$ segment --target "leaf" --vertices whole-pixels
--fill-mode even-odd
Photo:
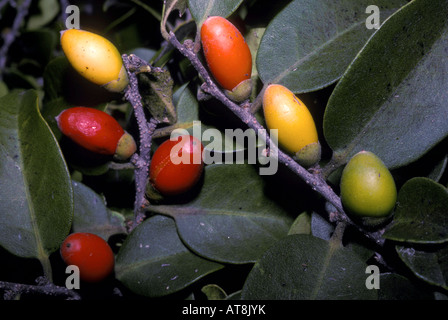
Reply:
[[[5,82],[1,81],[0,82],[0,97],[1,97],[7,94],[9,91],[8,87]]]
[[[306,211],[298,215],[291,227],[288,233],[288,235],[297,234],[311,234],[311,226],[312,216],[313,215]]]
[[[279,186],[274,184],[268,186],[282,191],[282,203],[271,198],[266,180],[260,177],[253,166],[242,164],[206,166],[205,177],[198,196],[188,203],[175,205],[155,205],[150,207],[150,211],[168,215],[174,218],[181,238],[188,247],[205,258],[219,262],[240,264],[254,262],[276,241],[286,236],[292,223],[291,211],[286,209],[288,205],[288,200],[292,199],[295,203],[290,206],[295,208],[300,197],[294,197]]]
[[[20,92],[14,91],[0,99],[0,168],[0,244],[13,254],[24,257],[44,258],[57,249],[69,232],[72,221],[73,211],[73,198],[70,177],[62,155],[55,138],[39,112],[37,92],[33,91]]]
[[[387,229],[383,237],[391,240],[426,244],[448,242],[448,190],[443,186],[427,178],[422,178],[418,177],[410,180],[402,186],[398,194],[397,205],[393,222]]]
[[[124,217],[112,211],[108,210],[103,199],[91,189],[85,185],[79,182],[72,182],[74,194],[74,207],[73,232],[86,232],[93,233],[101,237],[107,241],[111,235],[122,233],[126,233],[126,230],[124,222]]]
[[[398,245],[396,248],[397,253],[401,259],[417,277],[430,284],[438,286],[447,290],[448,288],[447,282],[448,276],[447,269],[448,271],[448,248],[446,244],[438,248],[424,247],[418,249],[411,247]]]
[[[380,290],[378,290],[378,300],[387,300],[389,301],[394,300],[433,300],[434,298],[432,295],[415,285],[407,278],[398,274],[394,273],[385,273],[380,275]]]
[[[224,1],[220,0],[188,0],[188,5],[192,15],[196,22],[198,26],[201,26],[204,21],[210,16],[221,16],[225,18],[229,16],[239,7],[243,0],[228,0]]]
[[[213,284],[208,284],[201,289],[201,292],[204,293],[207,298],[207,300],[224,300],[227,298],[227,294],[226,293],[222,288],[217,285]]]
[[[65,75],[69,68],[70,64],[68,60],[65,56],[61,56],[54,59],[48,63],[44,71],[43,77],[44,81],[45,99],[49,101],[60,98],[64,92],[64,87],[66,78]]]
[[[283,9],[269,24],[263,36],[257,56],[257,68],[263,83],[277,83],[285,86],[295,93],[302,93],[321,89],[337,81],[375,30],[369,30],[366,26],[366,8],[370,5],[377,5],[381,13],[380,17],[384,20],[393,12],[407,2],[400,0],[389,1],[385,0],[350,0],[338,1],[316,0],[295,0]]]
[[[161,68],[153,67],[150,72],[146,72],[140,73],[138,79],[139,81],[139,85],[143,101],[151,113],[151,115],[161,122],[172,124],[176,122],[176,112],[172,101],[173,89],[173,81],[169,72]]]
[[[448,93],[445,89],[448,85],[448,81],[443,70],[448,68],[445,52],[448,45],[448,7],[445,0],[432,1],[430,6],[426,1],[415,0],[405,6],[390,17],[368,42],[341,79],[330,98],[324,115],[324,135],[331,148],[335,151],[335,156],[342,164],[360,150],[368,150],[376,154],[390,168],[396,168],[412,162],[419,158],[445,137],[448,132],[448,127],[445,120],[448,116],[447,98]]]
[[[42,27],[51,22],[58,14],[60,9],[58,0],[39,0],[38,2],[39,10],[39,14],[33,15],[28,19],[27,28],[31,30],[37,29]]]
[[[177,10],[179,11],[179,16],[182,16],[186,10],[188,5],[187,0],[168,0],[165,2],[165,6],[170,9],[170,12]]]
[[[258,72],[256,62],[257,53],[260,47],[260,43],[261,41],[266,28],[262,27],[264,28],[254,28],[250,29],[245,38],[251,52],[252,58],[252,71],[251,75],[252,79],[254,79],[258,78]]]
[[[367,276],[365,272],[367,265],[354,253],[350,249],[334,246],[331,242],[309,235],[291,235],[274,244],[254,266],[245,283],[242,292],[242,299],[247,300],[344,300],[363,300],[376,299],[377,295],[376,290],[367,290],[366,285]]]
[[[185,288],[206,275],[222,268],[220,264],[203,259],[189,251],[182,243],[177,234],[174,222],[171,218],[157,215],[146,220],[131,232],[125,241],[116,258],[116,265],[115,270],[116,278],[135,293],[150,297],[159,297],[171,294]]]

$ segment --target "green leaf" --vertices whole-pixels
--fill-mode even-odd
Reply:
[[[70,178],[66,165],[56,140],[48,126],[39,113],[38,98],[35,91],[22,92],[14,91],[0,99],[0,166],[0,197],[1,201],[0,216],[0,244],[13,254],[23,257],[34,257],[42,260],[58,248],[68,233],[72,222],[73,208],[73,197]]]
[[[290,229],[288,233],[288,235],[297,234],[311,234],[311,226],[312,216],[313,215],[306,211],[302,213],[295,219],[295,220]]]
[[[101,237],[107,241],[111,235],[121,233],[126,233],[124,217],[117,213],[109,210],[108,209],[105,204],[104,199],[87,186],[79,182],[72,182],[74,194],[74,207],[73,232],[86,232],[93,233]]]
[[[448,290],[447,279],[448,281],[448,248],[446,244],[438,248],[434,248],[431,246],[424,247],[416,249],[416,248],[405,246],[396,246],[396,251],[401,259],[417,277],[432,285],[438,286]]]
[[[38,4],[39,10],[39,14],[32,15],[28,20],[27,27],[28,29],[32,30],[40,28],[51,22],[58,14],[60,9],[59,2],[56,0],[40,0]],[[65,8],[62,9],[65,10]]]
[[[170,9],[170,12],[177,10],[179,11],[179,15],[182,16],[187,8],[188,4],[188,0],[169,0],[165,1],[165,7]]]
[[[378,290],[378,300],[387,300],[389,301],[394,300],[433,300],[434,298],[431,294],[426,291],[422,290],[407,278],[398,274],[394,273],[385,273],[380,275],[380,290]]]
[[[403,185],[398,193],[397,206],[393,222],[383,235],[386,238],[391,240],[425,244],[436,243],[440,243],[448,241],[448,190],[443,186],[428,178],[417,177],[410,180]]]
[[[226,293],[222,288],[217,285],[213,284],[208,284],[201,289],[201,292],[204,293],[207,298],[207,300],[224,300],[227,298],[227,294]]]
[[[330,242],[310,235],[291,235],[274,244],[254,266],[244,285],[242,293],[242,299],[249,300],[335,300],[368,300],[377,298],[377,291],[366,289],[366,270],[367,264],[349,249],[336,246]]]
[[[445,137],[448,133],[448,127],[445,120],[448,116],[448,109],[447,105],[448,93],[445,89],[448,85],[448,80],[442,70],[448,67],[448,63],[445,59],[448,35],[448,7],[445,0],[434,0],[429,6],[426,0],[414,0],[391,16],[371,38],[341,79],[330,98],[324,117],[324,134],[337,159],[343,163],[360,150],[368,150],[376,154],[390,168],[396,168],[412,162],[419,158]]]
[[[208,259],[220,262],[241,264],[254,262],[276,241],[286,236],[293,221],[291,213],[288,209],[288,202],[296,202],[290,206],[295,208],[300,197],[294,198],[278,185],[270,183],[269,187],[284,191],[281,196],[283,201],[271,199],[273,195],[267,190],[268,184],[258,173],[253,166],[243,164],[209,165],[205,171],[205,178],[198,196],[188,203],[176,205],[157,205],[149,207],[151,211],[171,216],[175,219],[179,234],[185,244],[195,252]]]
[[[366,8],[370,5],[377,5],[380,10],[382,21],[397,9],[407,2],[400,0],[350,0],[338,1],[316,0],[295,0],[283,9],[269,24],[263,36],[257,56],[257,66],[260,77],[264,83],[278,83],[287,87],[295,93],[314,91],[325,87],[337,81],[375,30],[369,30],[366,26]]]
[[[146,72],[140,73],[138,79],[143,101],[151,113],[151,115],[161,122],[172,124],[176,122],[176,112],[172,101],[173,89],[173,81],[169,72],[161,68],[153,67],[150,72]]]
[[[5,82],[1,81],[0,82],[0,97],[1,97],[7,94],[9,91],[8,87]]]
[[[56,58],[49,62],[46,67],[43,74],[45,95],[45,99],[49,101],[59,98],[64,94],[64,89],[66,77],[66,73],[70,66],[68,59],[64,55]]]
[[[168,217],[156,215],[146,220],[136,228],[127,238],[117,256],[115,271],[117,279],[134,292],[138,294],[150,297],[161,297],[178,291],[185,288],[206,275],[223,268],[220,264],[203,259],[189,251],[183,244],[177,234],[174,221]]]
[[[224,1],[220,0],[188,0],[188,5],[192,15],[199,27],[209,16],[217,16],[228,17],[239,7],[243,0],[228,0]]]

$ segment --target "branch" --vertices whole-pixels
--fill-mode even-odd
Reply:
[[[132,54],[128,56],[124,53],[123,58],[124,64],[128,74],[129,80],[129,85],[125,92],[125,98],[132,104],[139,129],[140,136],[139,143],[139,150],[138,154],[134,154],[130,161],[135,165],[135,176],[136,194],[134,206],[134,220],[129,229],[135,228],[144,218],[145,211],[144,209],[148,203],[145,195],[148,181],[148,176],[150,161],[150,156],[152,140],[152,136],[158,124],[157,120],[152,117],[149,123],[146,118],[141,96],[139,92],[137,73],[148,71],[152,68],[144,60]]]
[[[304,168],[300,165],[287,154],[278,148],[272,141],[266,130],[257,120],[252,112],[251,108],[242,107],[229,99],[219,88],[215,83],[204,66],[198,58],[191,46],[181,44],[178,40],[173,32],[170,32],[168,39],[173,46],[191,62],[193,66],[204,80],[205,82],[201,87],[211,95],[220,101],[250,128],[254,130],[268,148],[270,156],[277,155],[278,161],[290,169],[296,175],[308,184],[311,188],[325,199],[335,209],[334,212],[330,212],[329,217],[331,222],[342,222],[350,224],[356,228],[378,244],[382,245],[384,241],[381,237],[381,232],[368,232],[353,222],[345,213],[340,198],[326,182],[319,169],[315,168],[309,171]]]
[[[16,8],[17,12],[13,22],[13,24],[9,32],[5,33],[3,36],[4,43],[0,49],[0,81],[2,78],[2,72],[6,65],[8,52],[11,45],[19,34],[19,30],[25,17],[27,16],[31,2],[31,0],[25,0]],[[0,6],[4,6],[6,3],[6,1],[2,1]],[[10,2],[11,6],[13,4]]]
[[[81,298],[78,293],[65,287],[56,286],[50,282],[46,282],[41,284],[33,285],[13,283],[12,282],[0,281],[0,289],[5,291],[4,294],[4,299],[9,300],[14,299],[17,295],[21,294],[34,293],[61,297],[65,297],[70,300],[80,300]]]

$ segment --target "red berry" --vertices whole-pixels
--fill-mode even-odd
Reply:
[[[107,155],[115,155],[119,160],[124,160],[131,156],[136,150],[135,140],[122,128],[115,118],[105,112],[93,108],[81,107],[74,107],[62,111],[56,118],[58,126],[62,133],[81,146],[95,153]]]
[[[98,282],[104,279],[112,273],[114,268],[114,254],[108,243],[103,238],[91,233],[72,233],[64,240],[61,246],[60,251],[62,258],[67,265],[76,265],[79,269],[80,273],[80,277],[83,281],[90,282]]]
[[[213,16],[206,19],[201,28],[201,38],[204,55],[210,70],[217,82],[225,89],[230,91],[236,88],[242,82],[251,78],[252,66],[252,58],[250,50],[244,38],[236,27],[229,21],[223,17]]]
[[[150,166],[150,182],[157,191],[164,195],[177,195],[185,192],[191,189],[200,179],[204,165],[202,157],[203,147],[202,143],[195,137],[187,135],[177,137],[175,140],[167,140],[160,145],[155,152],[152,158]]]

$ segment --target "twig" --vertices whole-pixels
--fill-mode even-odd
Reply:
[[[73,290],[71,290],[65,287],[56,286],[50,282],[47,282],[43,284],[31,285],[27,284],[11,283],[13,282],[0,281],[0,290],[4,290],[4,299],[7,300],[14,299],[17,295],[33,293],[38,294],[48,295],[60,297],[65,297],[70,300],[79,300],[81,299],[80,295]]]
[[[7,55],[10,47],[16,38],[19,33],[19,30],[24,19],[27,15],[31,4],[31,0],[25,0],[16,8],[17,12],[13,22],[13,24],[9,32],[5,33],[3,36],[4,43],[0,49],[0,81],[3,77],[2,72],[6,65],[7,59]],[[2,6],[5,5],[5,2],[2,2]],[[10,2],[11,6],[13,4]]]
[[[343,222],[352,225],[376,243],[382,245],[384,242],[379,232],[369,232],[356,224],[346,215],[340,198],[326,182],[319,170],[308,171],[300,165],[291,157],[278,148],[272,141],[266,130],[256,119],[250,107],[244,108],[230,100],[219,88],[214,82],[207,70],[198,58],[194,50],[189,46],[182,45],[178,40],[173,32],[170,32],[167,40],[181,53],[190,60],[193,66],[204,80],[205,82],[201,87],[211,95],[220,101],[242,121],[255,131],[262,140],[270,149],[270,155],[277,155],[278,161],[290,169],[296,175],[304,181],[316,192],[334,207],[335,211],[329,214],[331,222]]]
[[[131,231],[136,226],[144,219],[145,209],[148,201],[145,196],[148,179],[148,175],[150,160],[150,156],[152,140],[152,136],[159,122],[155,118],[151,118],[150,122],[147,121],[138,85],[137,73],[143,70],[150,70],[150,66],[143,60],[133,54],[129,55],[124,54],[123,57],[124,64],[127,70],[129,79],[129,85],[125,92],[125,98],[132,104],[139,129],[140,136],[139,143],[139,152],[132,157],[131,161],[135,166],[135,177],[136,193],[134,207],[134,219],[133,223],[130,227]]]
[[[61,18],[60,18],[65,24],[66,18],[67,20],[68,14],[66,13],[66,9],[69,5],[70,6],[69,0],[60,0],[61,14]]]
[[[337,209],[339,213],[344,214],[344,211],[340,199],[326,182],[321,179],[319,175],[311,173],[301,166],[288,155],[279,149],[271,140],[266,130],[257,120],[254,115],[245,108],[243,108],[232,101],[219,89],[210,76],[208,72],[194,53],[194,52],[180,43],[172,32],[170,32],[170,41],[182,54],[188,58],[204,80],[207,85],[202,87],[210,94],[219,100],[253,130],[258,133],[259,137],[271,148],[271,154],[278,154],[278,160],[311,186],[313,190],[319,193]]]

